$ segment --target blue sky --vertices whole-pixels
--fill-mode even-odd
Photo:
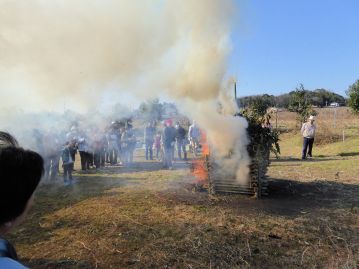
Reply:
[[[302,82],[307,89],[325,88],[344,95],[347,88],[359,78],[359,0],[237,0],[239,12],[234,22],[234,30],[232,34],[233,50],[231,55],[229,73],[236,75],[240,96],[265,93],[277,95],[292,90]]]

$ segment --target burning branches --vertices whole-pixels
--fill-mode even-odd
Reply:
[[[209,146],[202,137],[202,152],[201,157],[195,160],[192,165],[194,175],[203,186],[203,182],[208,182],[211,192],[218,193],[237,193],[253,195],[259,197],[267,193],[267,179],[266,175],[269,164],[269,159],[271,150],[277,155],[280,151],[278,140],[278,133],[261,125],[260,121],[249,115],[251,114],[245,114],[249,124],[248,128],[248,132],[250,143],[247,148],[251,159],[251,163],[249,169],[249,181],[238,181],[233,171],[224,169],[221,165],[221,161],[217,159],[214,154],[209,154]],[[225,160],[227,163],[231,161],[236,162],[237,160],[235,154],[237,149],[235,148],[226,156]]]
[[[196,159],[193,160],[192,165],[192,172],[196,179],[196,180],[195,184],[202,187],[208,184],[209,176],[209,164],[210,150],[209,145],[207,141],[207,137],[205,132],[202,129],[199,143],[200,145],[200,157]]]

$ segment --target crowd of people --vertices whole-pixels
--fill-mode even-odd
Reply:
[[[112,122],[110,126],[102,130],[98,128],[81,128],[77,125],[73,125],[69,131],[54,135],[56,134],[50,132],[44,133],[38,131],[34,131],[34,136],[36,139],[36,150],[40,153],[44,160],[44,181],[48,181],[55,180],[58,176],[61,164],[63,171],[64,185],[71,185],[74,181],[72,175],[76,158],[80,158],[81,168],[81,174],[93,169],[100,170],[108,166],[130,166],[133,162],[134,156],[134,152],[137,146],[141,146],[142,141],[133,127],[132,122],[129,120],[125,122]],[[154,160],[154,158],[163,163],[163,168],[172,169],[175,158],[175,151],[179,160],[187,161],[187,145],[194,149],[194,153],[198,151],[201,132],[195,122],[189,127],[188,131],[177,121],[174,126],[172,119],[165,120],[162,126],[156,126],[156,121],[149,121],[144,128],[144,135],[143,142],[146,160]]]
[[[171,119],[164,121],[162,130],[157,132],[153,122],[149,122],[145,129],[144,134],[145,152],[146,160],[153,160],[153,149],[157,150],[156,151],[156,158],[163,162],[163,168],[173,169],[173,162],[176,158],[175,157],[175,152],[177,151],[178,160],[182,160],[187,161],[187,145],[189,144],[191,149],[197,152],[201,135],[201,132],[194,120],[193,124],[189,128],[187,133],[186,129],[177,121],[174,127]]]
[[[21,148],[14,137],[7,133],[0,131],[0,176],[2,183],[0,190],[0,268],[26,268],[18,262],[16,251],[12,245],[3,237],[24,219],[33,201],[33,194],[43,176],[47,179],[54,179],[59,169],[59,163],[62,158],[63,173],[65,184],[71,184],[75,158],[78,151],[81,159],[81,169],[85,171],[92,166],[99,168],[105,166],[105,163],[116,164],[120,158],[121,162],[129,163],[133,162],[133,154],[137,140],[131,124],[127,121],[126,125],[118,127],[113,123],[107,131],[92,130],[92,136],[74,126],[64,135],[66,142],[61,146],[61,138],[35,132],[40,153]],[[145,156],[148,161],[154,158],[153,149],[156,149],[156,158],[163,161],[164,167],[172,169],[176,145],[179,159],[187,160],[186,143],[190,144],[195,151],[196,145],[200,140],[201,132],[195,122],[189,127],[188,131],[178,122],[173,126],[172,120],[166,120],[160,131],[156,129],[154,122],[149,122],[144,129]],[[314,124],[315,116],[310,116],[307,122],[303,124],[301,131],[304,138],[302,158],[312,157],[312,147],[316,128]],[[261,127],[270,128],[270,122],[268,121]]]
[[[72,173],[74,170],[74,163],[79,154],[81,166],[81,172],[85,173],[89,170],[94,169],[98,170],[110,165],[130,166],[133,162],[136,146],[141,146],[142,141],[139,136],[139,131],[135,132],[131,120],[124,122],[112,122],[110,126],[102,130],[98,128],[81,128],[77,125],[73,125],[70,130],[60,135],[35,131],[36,143],[36,150],[40,153],[44,160],[44,181],[48,181],[56,179],[62,165],[64,184],[69,186],[73,181]],[[164,120],[162,127],[154,121],[149,121],[144,128],[143,146],[144,146],[146,160],[154,160],[154,158],[163,163],[163,168],[168,169],[173,169],[173,161],[177,159],[187,161],[188,152],[188,148],[192,150],[193,155],[196,157],[200,147],[201,131],[194,120],[188,128],[184,128],[178,120],[174,125],[172,119]],[[306,159],[307,151],[310,158],[314,139],[314,118],[312,115],[308,123],[304,124],[302,130],[304,141],[302,158]],[[272,128],[268,117],[262,124],[263,128]]]
[[[55,180],[59,172],[61,162],[63,169],[63,176],[65,185],[70,185],[73,181],[72,172],[74,169],[74,164],[77,157],[79,155],[81,166],[81,171],[84,173],[91,169],[100,169],[105,167],[106,163],[113,165],[117,165],[120,156],[123,163],[131,163],[133,160],[133,153],[136,143],[136,139],[134,135],[132,126],[130,122],[119,126],[117,122],[113,122],[110,127],[104,130],[93,128],[82,129],[75,125],[72,126],[68,132],[59,133],[57,132],[44,132],[35,131],[34,136],[36,139],[36,150],[40,153],[44,160],[44,181]]]
[[[41,179],[50,180],[56,180],[61,163],[63,169],[63,175],[65,186],[73,183],[72,171],[74,170],[74,163],[78,152],[81,162],[81,170],[86,171],[93,168],[99,169],[105,165],[128,164],[133,163],[133,154],[138,140],[130,122],[120,125],[116,123],[111,123],[111,127],[103,131],[95,129],[85,131],[73,125],[69,131],[55,135],[49,131],[45,133],[35,130],[34,135],[36,142],[37,152],[21,148],[14,137],[7,133],[0,131],[0,176],[2,180],[2,188],[0,188],[0,268],[26,268],[16,260],[18,260],[16,249],[3,237],[24,219],[33,201],[33,194]],[[145,156],[148,161],[154,159],[154,151],[157,159],[163,162],[164,167],[172,169],[176,146],[178,158],[182,160],[187,160],[187,154],[186,145],[192,141],[199,141],[200,132],[195,122],[190,126],[188,134],[185,128],[178,122],[173,126],[172,120],[166,120],[161,128],[157,129],[154,122],[149,122],[144,129],[144,136]]]

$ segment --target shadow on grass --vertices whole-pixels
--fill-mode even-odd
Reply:
[[[260,207],[268,213],[287,216],[296,216],[312,212],[318,209],[349,209],[355,206],[359,206],[359,185],[320,180],[309,182],[300,182],[292,180],[275,179],[271,179],[269,183],[269,195],[258,202],[264,207]]]
[[[59,180],[50,185],[41,185],[37,190],[35,196],[35,203],[25,221],[20,227],[9,235],[9,240],[17,243],[34,244],[37,242],[46,240],[52,236],[53,227],[42,227],[41,223],[46,215],[53,213],[61,209],[70,207],[85,200],[96,197],[111,196],[115,194],[106,191],[116,188],[139,184],[143,180],[147,180],[144,178],[135,178],[103,177],[96,175],[96,177],[92,177],[88,175],[77,175],[78,182],[69,186],[63,186],[62,181]],[[68,225],[61,220],[55,226],[66,226]],[[117,192],[116,195],[121,195],[121,192]]]
[[[345,157],[358,156],[359,154],[359,152],[342,152],[344,153],[339,153],[338,156]]]
[[[32,268],[37,268],[58,269],[62,268],[71,269],[88,269],[97,268],[88,261],[76,260],[67,259],[59,260],[38,259],[22,259],[22,262],[28,266]]]
[[[108,166],[104,168],[99,171],[91,170],[83,175],[94,174],[98,175],[105,174],[119,174],[130,173],[149,172],[153,172],[163,170],[163,166],[162,162],[158,161],[137,161],[130,164],[129,164],[122,166]],[[180,161],[174,162],[174,168],[180,169],[184,168],[189,167],[190,163],[190,159],[188,162]]]
[[[304,216],[306,214],[315,212],[322,209],[332,210],[339,209],[346,209],[350,210],[354,207],[359,207],[359,185],[326,181],[322,180],[307,182],[301,182],[293,180],[275,179],[270,179],[268,189],[269,195],[265,196],[260,199],[254,199],[247,195],[229,194],[218,194],[214,195],[216,201],[214,204],[220,209],[235,209],[238,215],[259,214],[265,214],[292,217]],[[185,195],[179,194],[172,198],[170,194],[162,194],[168,199],[170,199],[176,203],[195,206],[208,206],[208,192],[197,192],[196,196],[192,195]]]
[[[302,158],[297,158],[287,157],[276,159],[275,158],[270,160],[273,163],[278,163],[303,162],[320,162],[329,161],[338,160],[338,158],[326,157],[328,156],[320,155],[322,156],[318,156],[311,159],[308,158],[304,160],[300,159]]]
[[[87,173],[81,173],[75,172],[74,176],[78,181],[77,183],[69,186],[64,186],[61,177],[49,184],[43,184],[37,189],[35,197],[35,203],[24,224],[19,227],[19,229],[10,234],[9,239],[18,243],[33,244],[37,242],[45,240],[51,237],[54,228],[41,227],[41,223],[44,217],[61,209],[71,207],[85,200],[97,197],[121,195],[121,191],[111,192],[110,190],[114,188],[119,188],[132,185],[140,185],[141,182],[151,179],[144,174],[140,174],[132,176],[126,176],[126,173],[146,172],[159,171],[162,169],[162,164],[158,162],[134,162],[131,166],[123,167],[114,166],[105,168],[97,173],[94,170]],[[178,162],[173,166],[178,169],[189,166],[184,162]],[[67,226],[66,223],[59,222],[58,226]]]
[[[80,194],[76,194],[76,189],[70,191],[66,188],[54,190],[47,188],[41,188],[36,210],[37,217],[33,212],[32,223],[27,223],[27,229],[14,237],[16,242],[30,245],[39,242],[46,242],[56,231],[63,228],[82,229],[84,233],[91,231],[89,239],[94,238],[106,239],[108,245],[129,250],[127,253],[113,255],[96,243],[90,246],[92,252],[79,255],[79,260],[68,259],[64,260],[31,259],[23,261],[33,268],[94,268],[93,256],[97,256],[101,265],[108,265],[100,268],[110,268],[113,262],[117,262],[122,265],[112,268],[165,268],[168,264],[175,268],[184,268],[187,257],[202,258],[201,263],[208,262],[208,252],[213,259],[209,262],[217,268],[233,268],[241,264],[241,255],[253,263],[259,258],[262,262],[255,268],[262,268],[267,263],[266,256],[261,255],[263,243],[267,244],[267,248],[263,248],[263,253],[273,250],[269,255],[278,255],[278,251],[285,256],[286,248],[282,247],[279,251],[277,243],[280,239],[280,233],[271,232],[271,224],[266,227],[264,240],[262,227],[250,235],[252,252],[246,253],[248,240],[241,230],[236,234],[229,233],[227,225],[219,226],[211,220],[208,224],[203,224],[191,216],[197,212],[210,219],[224,212],[223,216],[234,217],[240,215],[251,218],[251,213],[255,213],[265,223],[267,216],[284,216],[290,219],[299,216],[311,217],[308,213],[314,214],[319,209],[349,209],[354,203],[358,203],[359,191],[359,185],[345,184],[335,182],[317,181],[305,183],[290,180],[270,179],[270,196],[259,200],[252,199],[247,196],[231,195],[216,195],[215,199],[209,197],[207,193],[198,193],[183,190],[183,186],[171,191],[156,192],[151,194],[133,196],[134,201],[133,208],[137,212],[134,216],[122,217],[113,224],[112,216],[105,221],[98,224],[86,223],[85,218],[76,223],[71,222],[77,218],[75,213],[68,219],[61,219],[50,228],[40,228],[38,224],[46,212],[52,212],[57,209],[70,206],[77,202],[87,198],[114,195],[103,191],[116,187],[120,187],[131,183],[131,179],[120,180],[114,177],[93,178],[89,177],[85,180],[81,180],[77,186],[81,188],[81,184],[86,184]],[[181,205],[180,210],[184,213],[188,211],[188,218],[183,220],[186,214],[173,214],[182,221],[168,223],[167,217],[161,217],[164,208],[168,209],[171,214],[177,205]],[[280,268],[284,265],[275,259],[270,261],[274,268]],[[141,259],[132,260],[136,253],[141,253]],[[139,201],[143,203],[143,212],[137,206]],[[255,260],[251,260],[252,255],[260,252]],[[116,206],[112,199],[107,206]],[[309,267],[298,263],[298,268]],[[150,211],[153,206],[161,210]],[[157,212],[158,219],[150,214]],[[303,250],[302,245],[294,245],[299,249]],[[44,245],[54,246],[51,241]],[[92,215],[102,213],[90,211]],[[297,244],[298,239],[291,239]],[[97,200],[88,202],[97,203]],[[238,248],[244,246],[242,250]]]

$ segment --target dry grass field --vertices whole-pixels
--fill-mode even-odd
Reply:
[[[318,115],[316,117],[316,124],[318,128],[316,143],[319,144],[324,144],[338,141],[343,140],[343,134],[344,136],[344,140],[352,135],[356,135],[356,131],[359,127],[358,117],[354,116],[350,111],[349,107],[338,107],[336,108],[317,108],[316,111]],[[297,133],[300,129],[300,124],[296,118],[296,114],[288,111],[279,111],[277,117],[277,122],[276,124],[275,115],[272,119],[273,126],[277,126],[280,129],[286,132]]]
[[[295,115],[282,111],[278,115],[278,124],[284,132],[281,136],[281,159],[273,159],[269,170],[270,182],[270,195],[260,200],[245,196],[231,195],[210,195],[206,191],[198,192],[194,190],[192,183],[194,179],[187,164],[178,162],[174,171],[163,170],[157,161],[144,161],[143,151],[138,150],[134,167],[109,167],[101,172],[92,172],[87,174],[75,173],[78,183],[69,187],[63,187],[60,180],[52,184],[43,184],[37,192],[35,204],[27,220],[10,235],[10,240],[15,244],[22,262],[32,268],[268,268],[359,268],[359,120],[341,108],[337,111],[337,124],[332,133],[341,133],[345,130],[346,138],[333,143],[318,143],[313,150],[314,160],[300,161],[301,139],[299,133],[295,131]],[[322,126],[332,126],[331,116],[333,111],[328,109],[318,111],[318,132],[324,133]]]

